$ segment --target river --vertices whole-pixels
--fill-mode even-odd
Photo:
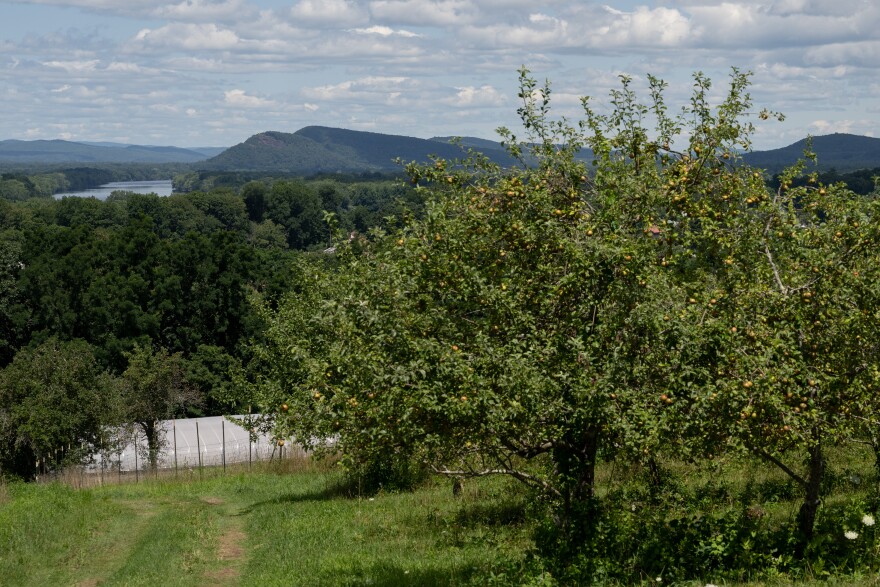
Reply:
[[[158,181],[140,181],[116,182],[105,184],[96,188],[74,192],[54,194],[54,198],[59,199],[66,197],[93,197],[104,201],[113,191],[128,191],[143,194],[155,193],[160,196],[169,196],[172,192],[172,180],[160,180]]]

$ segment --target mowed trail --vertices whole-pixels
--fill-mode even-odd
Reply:
[[[205,586],[209,585],[238,586],[244,562],[246,537],[237,506],[228,504],[219,498],[208,496],[195,496],[187,499],[154,498],[116,498],[110,500],[125,513],[93,531],[88,540],[79,550],[83,553],[74,564],[67,566],[73,580],[69,583],[81,587],[122,585],[129,586]]]
[[[245,552],[246,535],[243,530],[243,524],[238,512],[233,510],[221,499],[213,497],[203,498],[204,502],[217,508],[217,522],[219,533],[215,550],[216,558],[216,564],[205,573],[205,585],[215,585],[228,586],[237,585],[245,559]]]

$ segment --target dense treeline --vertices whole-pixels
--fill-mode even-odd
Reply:
[[[878,185],[877,182],[880,177],[880,167],[876,167],[872,169],[864,169],[845,173],[841,173],[834,169],[819,173],[815,179],[819,182],[828,185],[841,183],[847,186],[848,189],[859,195],[867,195],[873,193]],[[776,175],[767,185],[772,189],[779,189],[782,180],[780,175]],[[807,178],[798,178],[793,181],[792,185],[799,186],[803,186],[807,184]]]
[[[293,266],[299,257],[310,257],[317,263],[332,263],[332,256],[321,252],[329,246],[330,225],[350,231],[364,231],[420,206],[411,189],[389,180],[374,182],[299,181],[263,179],[240,186],[163,197],[116,191],[106,202],[90,198],[32,199],[22,202],[0,201],[0,458],[0,472],[30,477],[38,470],[84,456],[70,447],[96,448],[102,427],[111,422],[138,423],[156,450],[155,421],[175,415],[218,414],[247,407],[227,403],[234,373],[249,364],[249,344],[261,338],[264,325],[251,298],[255,296],[272,305],[285,293],[301,286]],[[48,421],[59,422],[48,432],[36,434]],[[70,366],[53,371],[52,363]]]
[[[21,201],[33,198],[46,198],[58,193],[91,189],[110,182],[137,181],[164,180],[189,168],[185,164],[101,164],[88,166],[52,165],[27,165],[7,166],[0,174],[0,199],[11,201]]]

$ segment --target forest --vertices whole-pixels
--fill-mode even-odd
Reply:
[[[107,199],[32,197],[21,200],[15,190],[0,202],[0,426],[0,472],[29,478],[38,472],[77,462],[96,448],[102,426],[123,422],[143,422],[146,429],[162,418],[229,413],[248,408],[237,404],[231,391],[233,372],[246,368],[251,358],[248,346],[261,339],[265,326],[254,300],[272,304],[287,292],[301,286],[294,267],[300,257],[330,262],[323,250],[330,246],[329,218],[337,228],[356,234],[421,209],[420,196],[393,177],[373,176],[366,179],[325,177],[307,181],[285,177],[216,182],[222,186],[165,197],[117,192]],[[133,400],[138,395],[156,394],[162,380],[164,399],[147,408]],[[97,170],[91,179],[101,182],[107,178]],[[64,370],[57,370],[59,362],[70,363]],[[39,176],[27,176],[31,186]]]

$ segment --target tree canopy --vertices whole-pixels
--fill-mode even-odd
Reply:
[[[804,173],[804,162],[787,171],[777,192],[767,191],[762,173],[741,163],[738,153],[750,148],[753,116],[763,120],[781,115],[753,108],[746,73],[733,70],[726,94],[715,103],[709,79],[697,73],[691,101],[681,114],[670,115],[663,98],[665,83],[650,76],[650,101],[641,104],[626,76],[610,97],[611,111],[601,114],[584,98],[584,119],[576,124],[550,117],[551,87],[538,85],[524,69],[519,96],[526,141],[501,128],[506,145],[523,166],[503,169],[482,158],[407,168],[427,197],[426,214],[398,229],[337,242],[338,270],[314,269],[308,278],[316,286],[287,297],[273,315],[254,393],[264,409],[276,411],[278,428],[310,446],[324,444],[342,451],[354,468],[408,458],[451,477],[508,474],[539,490],[553,504],[563,528],[593,501],[597,459],[622,460],[654,467],[661,453],[692,461],[735,450],[777,466],[799,484],[804,499],[799,526],[805,541],[812,535],[823,471],[823,446],[855,437],[871,409],[878,347],[868,334],[877,328],[877,199],[856,197],[842,186],[823,186],[812,177],[798,187],[792,181]],[[584,145],[596,153],[592,170],[574,156]]]

